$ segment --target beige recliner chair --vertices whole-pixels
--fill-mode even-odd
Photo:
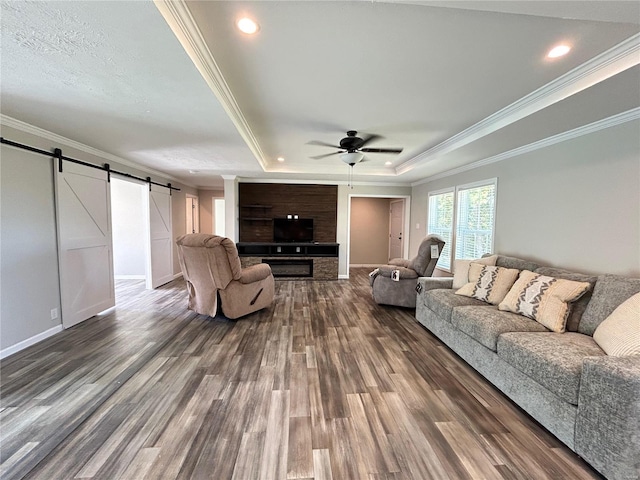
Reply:
[[[421,242],[417,256],[410,260],[402,259],[391,259],[388,265],[382,266],[370,273],[373,298],[376,303],[412,308],[416,308],[416,287],[418,278],[432,275],[441,252],[445,244],[444,240],[439,235],[429,235]],[[438,255],[432,255],[432,247],[437,249]]]
[[[220,300],[222,313],[228,318],[235,319],[269,306],[273,302],[275,286],[274,278],[269,264],[259,264],[243,269],[239,257],[235,243],[230,239],[214,235],[197,233],[181,236],[177,240],[179,260],[187,286],[189,297],[188,308],[198,313],[214,317],[218,310],[218,296]]]

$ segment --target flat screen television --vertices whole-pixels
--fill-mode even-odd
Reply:
[[[313,219],[297,219],[275,218],[273,223],[274,227],[274,242],[279,243],[283,243],[298,242],[302,243],[307,242],[313,242],[313,237],[314,233],[313,228]]]

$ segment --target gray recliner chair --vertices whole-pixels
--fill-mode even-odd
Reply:
[[[376,303],[411,308],[416,308],[416,287],[418,277],[431,276],[445,244],[444,240],[439,235],[429,235],[421,242],[417,256],[410,260],[402,259],[391,259],[389,264],[380,267],[370,273],[370,281],[372,288],[373,299]],[[432,256],[432,247],[437,249],[438,255]]]

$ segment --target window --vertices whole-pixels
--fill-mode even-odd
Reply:
[[[493,237],[495,214],[497,179],[461,186],[445,191],[439,191],[429,195],[427,232],[442,236],[446,243],[437,266],[442,269],[451,271],[451,267],[455,259],[474,259],[493,251]]]
[[[429,200],[427,230],[427,234],[436,234],[442,237],[445,241],[445,245],[437,265],[440,268],[450,270],[451,266],[451,252],[453,225],[454,199],[454,189],[448,191],[438,192],[429,195]]]

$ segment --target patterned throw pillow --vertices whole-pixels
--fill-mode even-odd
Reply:
[[[499,305],[499,309],[521,314],[537,321],[547,328],[555,332],[563,333],[566,327],[566,323],[571,307],[570,303],[580,298],[590,287],[590,283],[566,280],[538,274],[524,269],[515,283],[504,299]]]
[[[502,301],[518,277],[519,270],[480,264],[472,261],[469,268],[469,282],[454,293],[475,298],[491,304],[497,305]]]
[[[593,335],[594,340],[608,355],[617,356],[640,355],[640,293],[637,293],[618,306],[611,315],[604,320],[596,329]]]
[[[474,260],[454,260],[453,281],[452,288],[458,290],[469,282],[469,271],[471,262],[487,265],[495,266],[498,255],[492,255],[490,256]]]

